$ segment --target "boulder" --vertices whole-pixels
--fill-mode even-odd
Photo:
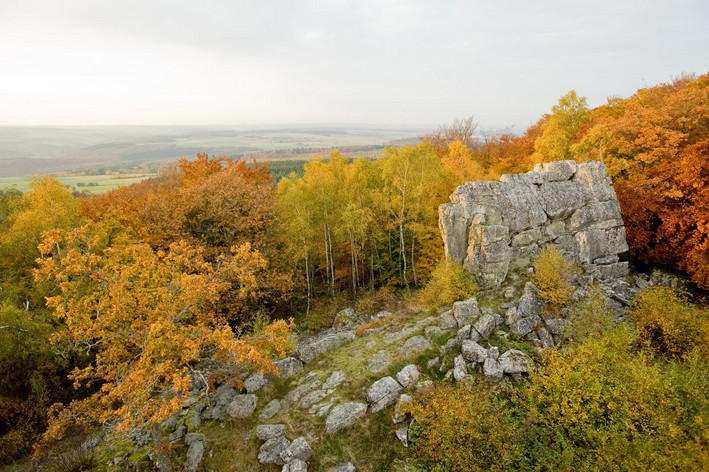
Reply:
[[[362,315],[355,312],[355,310],[351,308],[347,308],[337,313],[335,317],[332,325],[333,327],[352,326],[360,324],[366,321],[366,315]]]
[[[367,410],[367,404],[355,402],[334,406],[326,418],[326,434],[332,434],[351,425],[358,419],[364,416]]]
[[[310,363],[323,353],[330,351],[354,340],[356,336],[354,331],[341,328],[332,328],[317,335],[306,339],[300,343],[293,356],[306,364]]]
[[[291,463],[283,465],[281,472],[308,472],[308,465],[305,461],[298,459],[294,459]]]
[[[515,349],[511,349],[500,355],[498,360],[501,368],[505,374],[515,374],[528,373],[531,367],[531,359],[523,352]]]
[[[270,439],[263,443],[259,451],[258,460],[261,463],[266,463],[284,466],[285,462],[279,455],[291,444],[289,440],[284,437],[278,437]]]
[[[489,357],[483,362],[483,372],[486,380],[491,381],[497,381],[501,380],[504,374],[503,368],[497,360]]]
[[[462,357],[466,360],[470,362],[483,362],[487,356],[487,349],[484,348],[476,342],[471,340],[467,340],[462,343]]]
[[[293,357],[286,357],[286,358],[275,361],[274,364],[278,369],[280,373],[280,379],[286,379],[292,377],[296,375],[302,371],[304,366],[303,362]]]
[[[460,355],[454,358],[454,363],[453,376],[456,381],[462,381],[466,377],[467,373],[467,364],[465,360],[462,355]]]
[[[264,408],[259,418],[260,421],[264,421],[271,418],[283,410],[284,406],[283,402],[277,399],[273,399]]]
[[[258,399],[254,394],[237,395],[232,402],[228,406],[226,411],[229,416],[233,418],[239,418],[241,419],[251,417],[256,408]]]
[[[401,349],[402,354],[407,358],[432,348],[431,344],[425,337],[421,335],[417,335],[410,338],[405,342]]]
[[[279,454],[280,459],[287,464],[291,463],[295,460],[307,461],[314,452],[304,437],[300,437],[296,439]]]
[[[371,372],[376,373],[380,372],[384,370],[389,366],[390,360],[390,355],[385,351],[379,351],[376,355],[372,356],[368,361],[367,369]]]
[[[186,437],[185,442],[188,446],[185,463],[185,470],[188,472],[196,472],[198,469],[204,454],[204,435],[202,434],[189,433]]]
[[[244,380],[243,385],[248,393],[252,393],[259,390],[269,382],[265,375],[257,372],[252,374],[248,378]]]
[[[438,325],[442,331],[453,331],[458,329],[458,323],[454,315],[452,310],[448,310],[440,315]]]
[[[395,380],[391,377],[385,377],[372,384],[367,390],[366,397],[371,406],[372,413],[375,413],[386,407],[395,403],[402,391],[402,386]]]
[[[458,326],[462,327],[466,325],[472,325],[481,315],[475,296],[468,299],[469,300],[455,302],[453,306],[453,315],[456,320]]]
[[[415,364],[409,364],[400,370],[396,375],[396,380],[406,389],[412,388],[418,382],[420,375],[418,368]]]
[[[401,394],[396,404],[395,409],[393,420],[394,423],[397,424],[401,423],[406,420],[408,414],[404,412],[405,406],[412,401],[412,396],[405,394]]]
[[[286,432],[287,428],[285,424],[264,424],[262,425],[258,425],[256,429],[256,434],[258,438],[262,441],[266,441],[270,439],[281,438],[286,436]]]
[[[396,430],[395,433],[397,437],[402,443],[404,447],[408,447],[408,426],[406,426]]]
[[[226,385],[221,385],[216,390],[212,398],[213,407],[205,412],[203,416],[205,419],[222,420],[225,416],[227,407],[238,394],[238,393],[232,386]]]
[[[487,338],[492,332],[496,326],[496,319],[494,315],[484,315],[474,324],[473,328],[479,333],[482,338]]]

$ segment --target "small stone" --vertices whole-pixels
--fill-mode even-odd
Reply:
[[[543,327],[538,329],[537,333],[540,339],[543,348],[549,350],[554,348],[554,340],[550,333]]]
[[[280,412],[284,408],[283,402],[277,399],[274,399],[265,406],[263,411],[259,417],[259,420],[262,421],[268,420]]]
[[[327,472],[356,472],[356,468],[355,467],[351,462],[347,462],[339,465],[333,468],[328,469]]]
[[[488,357],[483,364],[483,371],[485,378],[489,381],[497,381],[501,380],[504,374],[503,370],[498,361],[490,357]]]
[[[189,441],[186,439],[186,444],[188,444],[188,449],[186,454],[185,469],[188,472],[196,472],[198,469],[204,454],[204,435],[191,433],[186,436],[191,437]]]
[[[245,394],[243,395],[238,395],[228,406],[226,411],[229,416],[233,418],[247,418],[251,416],[256,408],[258,399],[254,394]]]
[[[460,346],[460,344],[457,339],[458,338],[451,338],[446,342],[444,346],[441,346],[440,351],[441,354],[444,355],[448,352]]]
[[[438,365],[440,361],[440,357],[436,357],[427,361],[427,368],[430,369],[431,369]]]
[[[326,434],[332,434],[343,428],[350,426],[358,419],[364,416],[367,410],[367,404],[355,402],[334,406],[330,412],[326,419]]]
[[[314,452],[304,437],[299,437],[293,441],[290,445],[279,454],[280,459],[285,463],[288,464],[295,460],[307,461]]]
[[[262,441],[266,441],[270,439],[285,437],[287,428],[285,424],[264,424],[262,425],[258,425],[256,429],[256,434],[258,438]]]
[[[463,380],[467,374],[467,365],[462,355],[458,355],[454,360],[453,376],[457,382]]]
[[[466,325],[461,328],[458,331],[456,336],[456,340],[460,343],[467,339],[470,339],[471,331],[472,328],[471,325]]]
[[[405,394],[401,394],[396,404],[394,417],[393,418],[393,423],[398,424],[404,422],[409,414],[403,412],[406,405],[412,401],[412,396]]]
[[[308,472],[308,465],[306,462],[299,459],[295,459],[289,464],[285,464],[283,467],[281,472]]]
[[[302,398],[299,403],[299,408],[306,409],[319,402],[325,398],[328,394],[326,390],[319,389],[308,393]]]
[[[325,382],[322,387],[325,390],[336,388],[344,381],[346,377],[344,373],[340,371],[334,371],[330,376]]]
[[[413,387],[418,381],[420,374],[418,369],[415,364],[409,364],[396,374],[396,379],[403,387],[407,389]]]
[[[397,437],[402,443],[404,447],[408,447],[408,426],[397,429],[395,433]]]

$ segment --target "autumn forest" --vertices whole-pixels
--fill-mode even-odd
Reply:
[[[162,422],[181,408],[182,398],[198,375],[213,385],[245,364],[252,371],[277,374],[273,362],[293,349],[293,333],[315,332],[331,325],[322,315],[336,305],[384,293],[406,300],[416,300],[446,264],[438,219],[438,208],[460,184],[531,170],[537,163],[567,160],[604,162],[618,197],[630,249],[628,259],[637,267],[661,268],[685,280],[691,292],[679,297],[700,304],[709,287],[709,75],[687,76],[590,108],[576,91],[567,92],[525,134],[479,135],[473,117],[444,125],[415,144],[387,147],[377,159],[352,159],[338,151],[305,163],[302,175],[294,173],[276,180],[269,173],[269,165],[204,154],[186,157],[151,179],[96,196],[75,196],[51,176],[35,177],[28,192],[0,190],[0,464],[12,464],[104,424],[122,432]],[[707,458],[709,438],[703,425],[704,436],[696,439],[694,453]],[[692,358],[697,365],[708,361],[703,347]],[[551,363],[573,362],[561,356]],[[218,364],[222,367],[205,369],[205,363]],[[597,352],[587,346],[590,360]]]

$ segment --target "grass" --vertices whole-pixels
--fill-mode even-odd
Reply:
[[[147,174],[97,175],[64,176],[56,177],[57,180],[73,191],[85,192],[93,194],[97,194],[110,191],[122,186],[127,186],[155,176],[155,174]],[[0,189],[9,188],[14,188],[23,192],[29,191],[30,187],[31,177],[0,177]]]

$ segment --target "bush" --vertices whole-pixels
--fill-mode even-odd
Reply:
[[[657,354],[676,358],[685,356],[694,349],[698,349],[704,356],[709,355],[709,310],[694,306],[688,301],[686,295],[676,290],[665,287],[654,287],[641,292],[637,297],[631,313],[632,319],[642,345]]]
[[[553,247],[545,247],[541,251],[538,257],[533,264],[534,271],[530,278],[537,288],[540,296],[549,306],[552,309],[557,309],[561,307],[566,306],[571,302],[571,298],[575,288],[575,283],[579,273],[579,267],[566,259]]]
[[[430,278],[426,286],[420,293],[420,302],[426,306],[440,306],[452,304],[455,301],[467,299],[477,291],[477,287],[471,276],[463,267],[460,263],[447,260],[443,260],[437,266],[432,273]]]
[[[584,341],[594,336],[600,335],[609,329],[613,323],[612,319],[613,314],[609,304],[608,299],[599,287],[594,285],[589,290],[588,295],[573,306],[569,319],[571,323],[567,327],[565,333],[565,337],[576,341]]]
[[[412,427],[410,438],[414,446],[413,451],[415,457],[435,472],[468,470],[469,471],[490,471],[517,470],[522,457],[522,443],[521,432],[512,415],[513,410],[502,397],[496,396],[487,385],[476,384],[470,385],[459,385],[453,386],[440,385],[416,398],[408,408],[417,423]]]

